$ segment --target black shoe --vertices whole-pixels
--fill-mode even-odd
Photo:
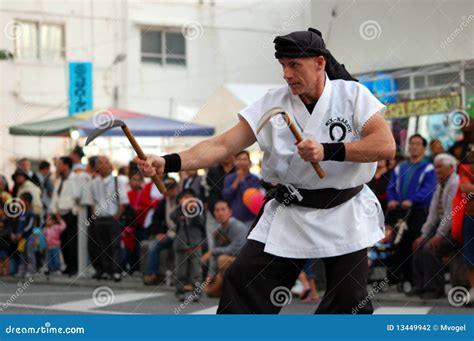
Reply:
[[[438,299],[444,297],[444,293],[443,292],[435,291],[427,291],[420,295],[420,297],[423,299]]]
[[[404,294],[408,297],[413,297],[422,295],[424,292],[424,290],[419,288],[413,288],[412,290]]]
[[[186,298],[184,293],[176,293],[176,297],[180,302],[184,302]]]
[[[103,273],[99,272],[96,272],[92,277],[93,279],[100,280],[102,277]]]
[[[102,273],[101,275],[101,279],[105,280],[109,280],[113,277],[107,273]]]
[[[116,282],[120,282],[122,278],[121,274],[119,273],[114,273],[113,276],[114,281]]]

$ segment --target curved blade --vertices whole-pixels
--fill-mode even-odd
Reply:
[[[91,142],[97,137],[103,134],[110,129],[112,129],[116,127],[122,127],[127,125],[123,122],[123,121],[115,119],[111,119],[103,123],[89,134],[86,140],[85,145],[87,145]]]
[[[268,121],[275,116],[281,114],[285,114],[285,110],[283,108],[279,107],[274,107],[274,108],[267,110],[261,117],[258,122],[257,127],[257,134],[258,134]]]

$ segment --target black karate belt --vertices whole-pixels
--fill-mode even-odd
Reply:
[[[305,189],[298,189],[294,187],[280,184],[273,186],[267,183],[262,184],[262,186],[267,189],[266,201],[273,199],[286,206],[293,204],[303,207],[321,209],[328,209],[340,205],[349,200],[359,193],[362,189],[363,185],[351,188],[339,190],[341,189],[328,188],[311,190]]]

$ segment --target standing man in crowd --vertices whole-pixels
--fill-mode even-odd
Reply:
[[[50,210],[49,208],[52,197],[53,189],[53,184],[51,178],[50,163],[46,161],[42,161],[39,165],[39,172],[38,176],[40,181],[42,193],[43,212],[45,216]]]
[[[51,212],[54,214],[59,214],[67,226],[61,234],[61,249],[66,267],[67,268],[62,272],[71,276],[77,273],[78,267],[78,217],[77,219],[78,209],[77,204],[79,193],[78,183],[76,174],[72,170],[72,162],[71,158],[67,156],[62,156],[57,163],[57,171],[59,176],[59,180],[54,188],[51,203]]]
[[[122,178],[113,176],[112,173],[113,168],[109,160],[106,156],[98,156],[96,163],[96,169],[98,176],[93,179],[91,187],[92,189],[93,207],[91,219],[98,240],[92,241],[98,249],[94,254],[98,256],[94,263],[97,271],[95,278],[108,277],[112,277],[116,281],[121,281],[121,275],[120,263],[121,249],[120,247],[122,227],[120,220],[125,209],[125,205],[129,203],[127,192],[126,183]]]
[[[255,218],[255,215],[245,205],[243,201],[243,195],[246,190],[250,188],[256,188],[260,187],[260,179],[255,175],[250,172],[251,163],[249,151],[241,150],[235,156],[235,172],[228,174],[224,180],[223,199],[230,203],[234,217],[246,225],[249,231],[250,226]]]
[[[217,166],[209,168],[205,181],[207,210],[206,213],[206,232],[208,249],[212,249],[214,241],[213,234],[219,225],[214,216],[214,205],[223,198],[222,194],[225,176],[234,171],[234,158],[232,155]]]
[[[275,55],[283,70],[283,77],[288,85],[268,92],[259,100],[240,111],[239,123],[225,133],[203,141],[182,153],[162,156],[148,155],[146,161],[135,159],[145,176],[185,170],[211,167],[257,142],[264,153],[262,164],[262,177],[267,182],[278,184],[276,198],[289,198],[283,202],[273,198],[264,205],[245,244],[225,275],[222,294],[217,313],[279,313],[281,306],[272,303],[282,286],[290,290],[308,258],[321,258],[325,264],[327,283],[326,293],[317,309],[317,313],[350,313],[367,298],[368,261],[366,249],[384,237],[384,219],[378,200],[365,183],[369,182],[375,173],[376,161],[394,158],[395,143],[390,129],[382,117],[385,107],[367,88],[355,81],[326,48],[320,32],[312,28],[275,38]],[[257,134],[258,123],[263,114],[274,107],[283,107],[304,133],[304,139],[296,145],[294,135],[278,120],[272,120]],[[320,162],[327,175],[321,180],[309,162]],[[373,308],[370,300],[358,313],[373,313]],[[293,192],[297,191],[300,195],[289,195],[290,184]],[[234,183],[235,179],[230,177],[229,182]]]
[[[424,157],[427,145],[427,141],[420,134],[414,134],[409,139],[409,159],[399,164],[392,173],[387,191],[388,195],[388,202],[387,209],[390,211],[398,208],[409,212],[407,220],[408,229],[403,235],[402,239],[396,248],[393,263],[393,273],[400,284],[407,282],[412,284],[412,244],[420,235],[421,228],[426,220],[431,200],[433,193],[436,188],[436,177],[433,164]],[[387,212],[388,216],[392,212]]]
[[[31,181],[34,184],[39,187],[41,187],[40,180],[36,173],[32,171],[32,166],[30,161],[26,158],[23,158],[18,161],[18,168],[26,174],[27,180]],[[18,193],[19,187],[20,185],[15,182],[14,185],[12,192],[12,196],[17,198],[20,194]]]
[[[41,201],[41,190],[39,186],[33,183],[31,179],[26,172],[19,168],[18,168],[12,176],[15,183],[16,189],[17,187],[16,197],[20,197],[24,193],[29,193],[32,197],[32,207],[33,211],[38,217],[42,217],[43,211],[43,205]]]

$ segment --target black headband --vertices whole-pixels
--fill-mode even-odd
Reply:
[[[356,81],[345,68],[343,64],[338,63],[336,59],[332,55],[328,49],[327,51],[321,32],[313,28],[310,28],[306,31],[298,31],[282,36],[278,36],[274,39],[275,49],[275,57],[278,59],[287,57],[288,58],[302,58],[318,56],[324,56],[326,60],[326,65],[325,70],[328,75],[329,79],[339,79]]]

